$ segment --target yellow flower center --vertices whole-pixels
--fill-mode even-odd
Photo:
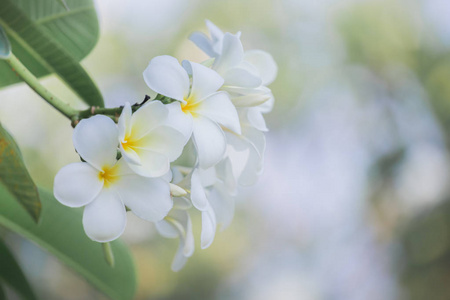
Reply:
[[[101,169],[103,170],[98,173],[99,180],[104,182],[104,187],[108,187],[119,179],[118,172],[119,169],[117,164],[112,167],[106,166],[105,166]]]
[[[125,140],[120,143],[125,151],[134,150],[137,148],[139,148],[139,140],[132,139],[132,137],[131,136],[127,136],[123,139]]]
[[[199,104],[199,102],[196,102],[195,96],[192,94],[188,97],[183,99],[187,102],[185,103],[181,103],[181,108],[184,113],[191,113],[191,115],[195,116],[195,112]]]

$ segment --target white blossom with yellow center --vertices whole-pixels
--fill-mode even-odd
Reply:
[[[56,199],[63,204],[70,207],[85,207],[83,215],[83,226],[88,237],[95,241],[102,242],[109,242],[119,237],[124,231],[126,224],[126,213],[125,204],[136,215],[143,219],[154,222],[162,220],[172,208],[173,204],[170,194],[170,188],[167,180],[160,178],[148,178],[135,174],[128,166],[124,159],[116,160],[118,140],[118,129],[116,125],[109,117],[98,115],[81,121],[74,130],[73,139],[75,149],[85,162],[72,163],[64,167],[57,173],[54,183],[54,194]]]
[[[141,176],[152,177],[158,177],[162,176],[168,172],[170,168],[170,163],[180,156],[186,143],[186,140],[183,134],[177,130],[167,125],[167,120],[169,111],[167,107],[159,101],[152,101],[142,106],[133,114],[130,104],[126,103],[119,119],[119,144],[122,155],[131,169]]]
[[[170,110],[169,117],[169,124],[183,133],[188,140],[192,134],[197,153],[200,167],[205,168],[211,167],[222,159],[226,150],[226,140],[222,127],[240,134],[239,119],[236,110],[227,93],[218,91],[225,80],[215,71],[198,63],[183,61],[183,67],[175,58],[168,56],[159,56],[152,59],[149,65],[144,72],[144,78],[148,86],[154,91],[162,95],[178,100],[165,106]],[[192,83],[189,76],[192,75]]]

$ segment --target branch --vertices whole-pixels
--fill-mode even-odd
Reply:
[[[47,102],[64,115],[71,120],[74,115],[77,115],[78,111],[72,108],[67,104],[49,91],[39,81],[20,61],[12,52],[9,57],[5,60],[11,67],[14,72],[21,78],[38,94]]]

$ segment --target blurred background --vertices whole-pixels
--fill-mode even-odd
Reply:
[[[123,238],[132,249],[138,271],[139,282],[137,299],[226,299],[267,300],[272,299],[331,300],[450,299],[450,143],[450,3],[446,0],[206,0],[97,1],[101,31],[100,42],[83,63],[100,87],[108,107],[141,100],[148,91],[141,74],[153,56],[167,54],[200,62],[207,57],[187,39],[192,31],[207,31],[203,21],[208,18],[225,31],[241,31],[244,49],[261,49],[272,53],[279,66],[278,79],[271,85],[276,101],[274,111],[267,116],[268,127],[265,172],[256,186],[241,190],[235,218],[231,226],[217,235],[213,245],[204,251],[198,246],[194,255],[179,273],[171,272],[170,266],[178,241],[160,238],[152,225],[129,216],[129,225]],[[72,129],[68,121],[35,95],[26,85],[19,84],[0,91],[0,120],[16,139],[24,154],[25,160],[36,183],[51,189],[54,176],[62,166],[78,160],[71,142]],[[31,243],[11,234],[8,241],[14,247],[33,286],[43,299],[103,299],[84,280]],[[43,80],[45,85],[78,107],[82,108],[74,96],[52,76]],[[199,232],[199,218],[193,226]]]

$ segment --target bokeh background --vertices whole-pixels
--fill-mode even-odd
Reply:
[[[201,0],[97,1],[101,30],[100,42],[83,63],[98,84],[109,107],[140,100],[149,93],[141,74],[152,57],[165,54],[201,62],[206,57],[186,38],[195,30],[205,31],[204,19],[209,19],[228,32],[242,31],[244,49],[262,49],[272,53],[279,66],[278,79],[271,85],[276,101],[274,111],[267,116],[268,127],[265,171],[257,185],[241,190],[234,222],[225,232],[218,233],[212,246],[205,250],[198,249],[182,271],[175,273],[170,270],[170,264],[177,247],[177,241],[158,237],[153,226],[129,215],[129,225],[123,238],[131,247],[138,271],[139,282],[137,299],[156,299],[331,300],[450,299],[450,144],[450,2],[443,0]],[[17,140],[32,175],[37,183],[51,189],[54,174],[63,166],[78,160],[71,142],[72,129],[68,121],[35,95],[26,85],[19,84],[0,91],[0,120]],[[43,299],[103,299],[84,280],[31,243],[14,235],[8,235],[8,242],[15,250],[33,286]],[[44,84],[76,107],[83,108],[74,96],[52,76],[43,80]],[[197,217],[194,224],[197,232],[200,224]]]

